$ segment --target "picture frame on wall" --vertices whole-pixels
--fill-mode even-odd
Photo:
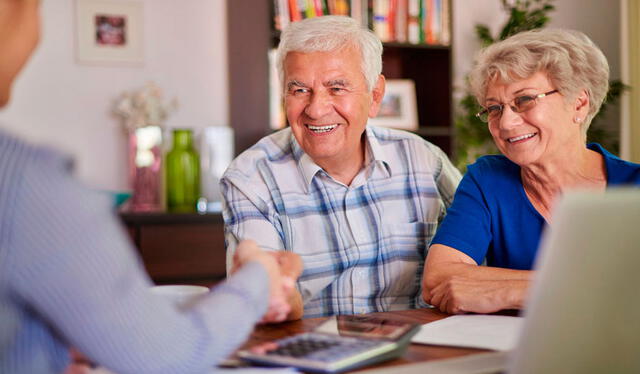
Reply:
[[[144,64],[143,37],[143,3],[139,1],[89,0],[76,0],[76,57],[78,62],[82,64],[119,64],[140,65]]]
[[[378,114],[375,118],[370,118],[368,123],[371,125],[388,127],[406,130],[418,130],[418,121],[416,101],[415,84],[411,79],[388,79],[386,83],[385,95],[381,104]]]

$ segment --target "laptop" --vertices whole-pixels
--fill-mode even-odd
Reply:
[[[599,194],[582,192],[567,194],[558,205],[550,228],[543,237],[535,268],[538,269],[525,315],[525,323],[515,351],[479,354],[455,359],[436,361],[362,372],[369,374],[451,373],[640,373],[640,189],[614,189]]]

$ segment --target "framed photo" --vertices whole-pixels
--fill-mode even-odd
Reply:
[[[143,3],[139,1],[101,0],[76,0],[76,56],[79,63],[94,64],[135,64],[140,65],[144,62],[143,49]]]
[[[414,81],[407,79],[391,79],[386,81],[386,91],[377,116],[374,118],[370,118],[368,123],[372,125],[389,127],[407,130],[416,130],[418,126],[415,86]]]

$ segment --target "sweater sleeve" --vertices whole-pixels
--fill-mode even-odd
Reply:
[[[119,373],[192,373],[205,372],[243,343],[266,310],[268,301],[268,282],[266,270],[259,263],[250,263],[186,311],[180,312],[164,299],[149,292],[151,282],[110,205],[108,198],[77,183],[59,160],[44,159],[44,162],[33,162],[23,171],[19,182],[20,196],[15,206],[10,252],[11,288],[17,297],[52,328],[60,339],[76,347],[97,363]]]

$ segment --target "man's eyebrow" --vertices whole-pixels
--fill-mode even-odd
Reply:
[[[345,87],[349,86],[349,82],[347,80],[341,79],[334,79],[336,80],[331,80],[324,83],[325,88],[326,87],[333,86],[338,86]]]
[[[303,83],[299,81],[295,80],[290,80],[292,81],[287,82],[287,89],[289,90],[293,88],[294,86],[297,87],[302,87],[306,88],[307,86]]]

